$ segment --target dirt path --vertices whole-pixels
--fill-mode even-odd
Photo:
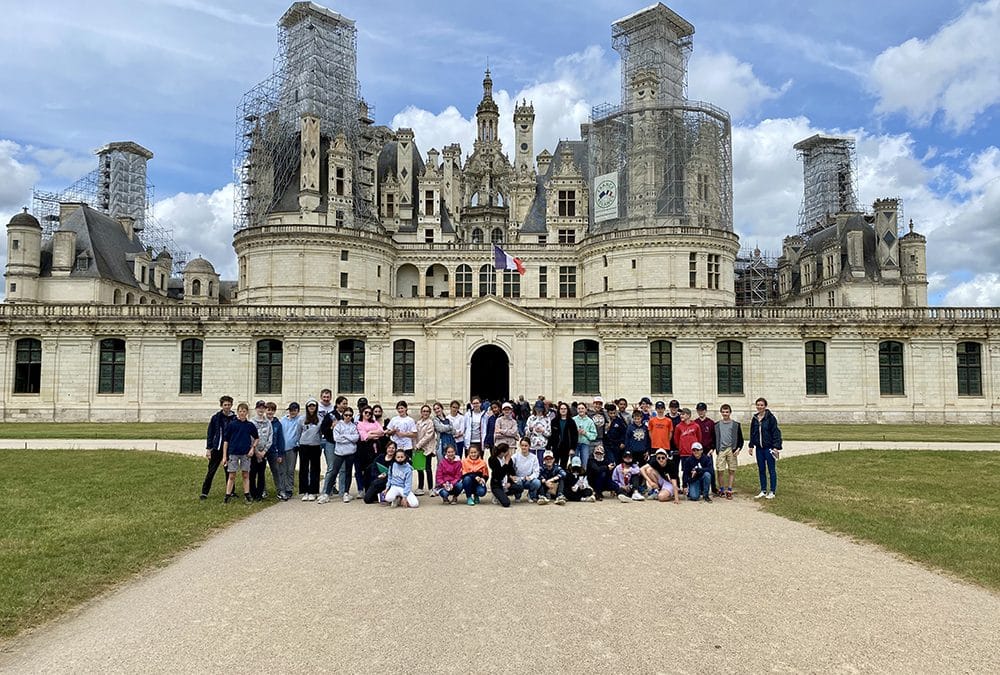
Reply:
[[[230,528],[164,568],[11,645],[0,656],[0,671],[359,672],[649,672],[760,670],[801,671],[982,671],[995,668],[1000,648],[1000,596],[929,571],[876,549],[759,511],[751,501],[671,504],[611,502],[540,507],[521,503],[506,511],[494,505],[446,506],[428,501],[418,510],[388,509],[358,503],[320,505],[295,501],[274,506]]]

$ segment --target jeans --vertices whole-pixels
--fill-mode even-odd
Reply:
[[[770,480],[770,492],[776,492],[777,480],[775,459],[770,448],[763,449],[758,447],[755,451],[755,455],[758,467],[760,486],[761,492],[767,492],[767,474],[769,474]]]
[[[348,494],[350,486],[352,470],[354,463],[355,455],[338,455],[334,454],[332,458],[332,464],[328,465],[324,487],[324,493],[328,495],[332,494],[333,480],[336,479],[339,490],[342,494]]]
[[[696,501],[706,495],[710,495],[711,483],[711,473],[706,470],[699,478],[688,478],[688,500]]]
[[[511,502],[505,489],[502,487],[492,486],[491,491],[495,499],[503,508],[510,508]]]
[[[278,484],[277,489],[279,493],[290,497],[294,490],[294,477],[298,453],[298,447],[286,451],[282,463],[278,465]]]
[[[299,447],[299,492],[302,494],[319,494],[320,452],[320,446],[316,445],[303,445]]]
[[[323,483],[323,492],[327,494],[332,494],[337,488],[333,482],[339,471],[339,465],[337,465],[338,471],[335,473],[333,469],[336,463],[335,446],[336,445],[323,441],[322,446],[323,455],[325,460],[326,470]]]
[[[519,436],[523,438],[525,434],[527,420],[518,419],[517,422],[518,432]]]
[[[604,469],[598,472],[590,471],[587,475],[589,484],[591,485],[596,495],[600,496],[605,491],[612,493],[617,492],[612,479],[611,471]]]
[[[575,456],[579,457],[581,461],[581,465],[584,469],[587,467],[590,454],[590,447],[589,443],[578,443]]]
[[[445,433],[441,433],[439,437],[437,449],[437,456],[439,465],[443,460],[445,452],[445,448],[449,446],[455,446],[456,444],[453,435]],[[457,449],[456,447],[456,456],[460,456]]]
[[[463,488],[463,483],[461,482],[454,485],[450,490],[440,485],[435,488],[436,494],[444,500],[448,500],[449,497],[459,495]]]
[[[216,450],[211,450],[208,466],[205,478],[202,485],[201,494],[205,496],[209,494],[214,477],[221,464],[223,454],[221,449]]]
[[[464,477],[463,476],[462,485],[463,490],[468,497],[472,497],[476,496],[481,497],[485,496],[487,489],[486,485],[479,484],[475,476],[469,475]]]
[[[536,478],[531,480],[521,479],[514,479],[511,485],[511,494],[518,500],[526,489],[530,500],[535,501],[541,488],[541,482]]]
[[[251,454],[250,485],[250,494],[253,499],[261,499],[265,491],[266,485],[266,477],[267,463],[266,459],[259,459],[253,454]]]
[[[277,451],[271,450],[266,455],[266,461],[271,473],[276,492],[280,492],[279,483],[279,474],[280,466],[277,462]]]

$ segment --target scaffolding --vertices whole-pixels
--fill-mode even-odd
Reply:
[[[770,304],[777,298],[777,256],[767,252],[762,252],[758,247],[752,250],[742,249],[737,256],[735,270],[735,294],[737,306],[754,306]]]
[[[374,190],[374,172],[372,156],[378,157],[370,131],[372,107],[359,98],[357,75],[357,29],[353,20],[310,2],[294,2],[278,23],[278,48],[271,75],[245,94],[238,110],[235,166],[237,193],[234,209],[234,227],[237,231],[261,224],[293,185],[299,172],[300,120],[303,114],[319,118],[323,149],[336,134],[343,133],[354,154],[354,173],[355,223],[363,227],[375,224],[368,197]]]
[[[42,226],[44,239],[50,238],[60,225],[60,203],[80,203],[106,214],[113,218],[130,217],[134,219],[134,227],[144,245],[158,251],[166,248],[173,257],[174,273],[181,273],[189,254],[176,246],[171,230],[159,222],[152,213],[154,198],[154,187],[147,179],[146,163],[154,154],[131,141],[110,143],[95,151],[98,158],[98,167],[59,192],[34,189],[32,196],[32,211]]]
[[[799,216],[799,232],[806,232],[826,224],[829,217],[842,212],[859,212],[857,177],[857,161],[854,138],[846,136],[833,136],[817,134],[794,145],[803,164],[804,191]]]
[[[686,100],[687,64],[692,48],[693,26],[660,3],[615,22],[612,27],[613,47],[621,54],[622,89],[620,104],[605,104],[593,107],[589,132],[589,147],[592,175],[618,173],[619,219],[600,224],[604,228],[632,227],[643,223],[668,224],[727,230],[733,229],[731,121],[727,112],[709,103]]]

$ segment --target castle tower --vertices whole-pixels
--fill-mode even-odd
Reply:
[[[492,96],[493,83],[489,69],[487,68],[483,82],[483,97],[477,108],[477,134],[476,149],[482,144],[499,145],[498,131],[499,109]]]
[[[136,232],[143,230],[146,213],[147,179],[147,162],[154,157],[152,152],[136,143],[129,141],[109,143],[96,151],[100,176],[98,198],[98,206],[113,218],[130,217],[134,219]]]
[[[909,223],[909,232],[899,239],[899,250],[901,279],[904,286],[903,305],[922,307],[928,305],[928,285],[926,269],[926,237],[914,231],[912,218]]]
[[[7,259],[5,271],[6,281],[6,302],[38,302],[38,279],[40,272],[42,230],[39,222],[25,208],[23,212],[13,216],[7,225]]]
[[[515,138],[516,150],[515,171],[519,174],[532,172],[534,168],[533,163],[533,128],[535,117],[533,105],[523,101],[521,105],[515,107],[513,118],[515,127]]]

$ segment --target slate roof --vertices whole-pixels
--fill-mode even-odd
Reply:
[[[130,240],[118,221],[88,206],[82,206],[66,217],[60,224],[59,230],[76,232],[76,259],[85,252],[91,263],[86,270],[78,270],[75,261],[70,273],[70,277],[99,278],[138,288],[138,283],[133,273],[133,265],[125,258],[129,254],[141,254],[146,251],[138,235]],[[43,244],[41,276],[50,276],[52,264],[52,239]]]
[[[537,175],[535,197],[531,204],[520,231],[526,234],[543,234],[547,233],[546,220],[546,196],[544,186],[546,179],[556,174],[561,169],[563,162],[563,153],[567,148],[571,151],[573,161],[583,177],[585,184],[589,184],[590,180],[589,151],[587,141],[569,141],[565,140],[559,142],[553,154],[551,163],[546,174]]]

